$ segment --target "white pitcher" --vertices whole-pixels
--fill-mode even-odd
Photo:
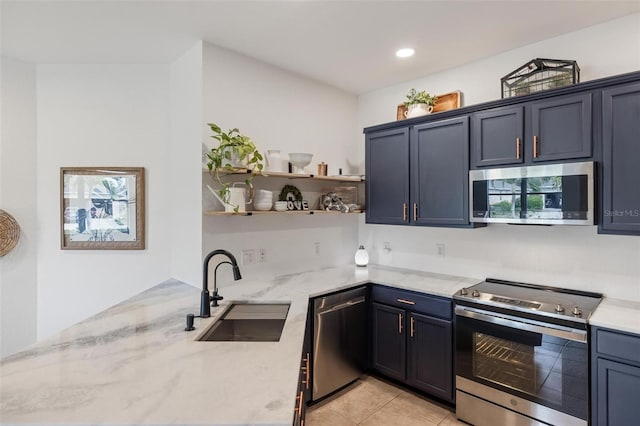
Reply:
[[[236,207],[238,212],[246,212],[246,204],[249,204],[253,201],[250,197],[249,201],[246,201],[246,188],[240,187],[236,187],[236,185],[247,185],[242,182],[236,182],[227,190],[229,191],[225,198],[220,197],[219,193],[208,185],[207,186],[208,188],[219,202],[224,206],[226,212],[235,212]]]

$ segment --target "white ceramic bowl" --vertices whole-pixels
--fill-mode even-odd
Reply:
[[[287,211],[287,202],[285,201],[276,201],[275,203],[275,207],[274,207],[276,211]]]
[[[259,211],[267,211],[272,209],[273,203],[270,201],[263,202],[265,201],[259,202],[255,202],[254,200],[254,208]]]
[[[263,198],[272,198],[273,196],[273,192],[268,190],[260,189],[259,189],[255,191],[255,197],[258,199],[265,197]]]
[[[293,173],[305,173],[304,168],[311,163],[312,157],[313,159],[313,154],[309,153],[289,153],[289,159],[294,167]]]

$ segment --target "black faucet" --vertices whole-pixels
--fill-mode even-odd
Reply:
[[[216,276],[218,267],[223,264],[231,264],[233,269],[234,280],[239,280],[242,278],[236,259],[228,250],[218,249],[211,252],[205,257],[203,269],[203,288],[201,294],[201,301],[200,316],[204,318],[210,317],[210,306],[218,307],[218,301],[224,298],[218,294],[216,283]],[[214,278],[213,295],[209,296],[208,285],[208,268],[210,260],[217,255],[224,255],[231,261],[223,261],[217,265],[214,271]]]

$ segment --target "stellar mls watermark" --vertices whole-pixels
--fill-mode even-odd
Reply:
[[[633,209],[629,210],[604,210],[604,216],[607,217],[640,217],[640,209]]]

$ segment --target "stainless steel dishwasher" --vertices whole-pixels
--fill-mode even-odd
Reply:
[[[366,287],[360,287],[355,289],[315,299],[314,304],[314,326],[313,387],[312,400],[317,400],[359,378],[364,371],[366,363],[367,346],[366,325],[367,320]]]

